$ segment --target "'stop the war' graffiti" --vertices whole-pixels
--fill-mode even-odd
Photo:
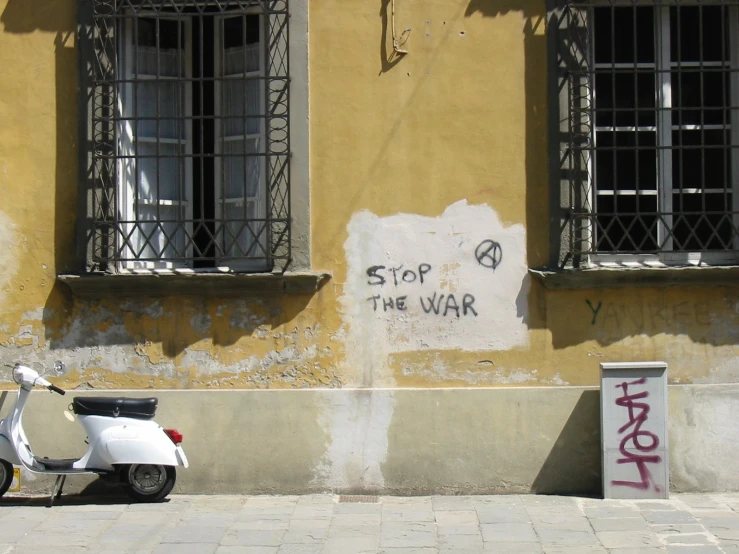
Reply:
[[[371,334],[373,344],[381,345],[384,352],[392,352],[422,349],[502,350],[526,344],[528,337],[526,323],[528,286],[524,229],[522,225],[503,226],[494,210],[487,205],[471,206],[463,201],[449,206],[440,217],[426,217],[409,214],[400,214],[381,218],[366,211],[355,214],[348,226],[349,237],[344,245],[347,259],[347,274],[342,302],[345,321],[358,340],[366,340],[365,334]]]
[[[470,315],[479,316],[473,305],[476,297],[470,293],[457,294],[451,293],[445,294],[440,291],[434,291],[432,296],[418,296],[419,301],[424,313],[445,317],[450,316],[457,317]],[[367,268],[366,272],[369,278],[368,285],[383,287],[387,284],[396,287],[403,284],[424,284],[424,276],[432,272],[433,266],[427,263],[421,263],[416,267],[406,269],[403,265],[395,267],[388,267],[381,265],[375,265]],[[495,270],[502,261],[502,248],[500,244],[487,238],[475,250],[475,257],[479,264]],[[373,311],[378,311],[378,306],[382,306],[382,311],[394,310],[407,311],[408,295],[396,296],[384,296],[379,293],[366,299],[372,302]]]
[[[478,316],[473,306],[475,298],[472,294],[466,293],[462,295],[445,294],[435,290],[432,297],[417,297],[425,314],[439,315],[443,317],[452,316],[457,317],[471,315]],[[403,266],[388,268],[384,266],[372,266],[366,270],[369,277],[368,284],[383,287],[389,282],[380,274],[384,271],[389,269],[393,276],[392,284],[396,287],[405,283],[411,284],[417,281],[422,285],[424,281],[424,275],[432,271],[432,265],[425,263],[421,263],[416,271],[412,269],[404,269]],[[384,312],[395,309],[401,311],[406,311],[408,307],[408,295],[396,296],[385,296],[377,293],[366,300],[372,301],[373,311],[378,311],[378,306],[381,306]],[[458,299],[461,295],[461,309]],[[398,279],[399,273],[401,276],[399,283]],[[415,301],[415,297],[409,301]]]

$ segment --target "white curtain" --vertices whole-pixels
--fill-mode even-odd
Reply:
[[[263,250],[254,244],[254,238],[263,222],[249,223],[246,229],[243,221],[263,216],[264,203],[261,183],[263,162],[260,157],[248,155],[258,153],[261,149],[263,120],[255,117],[263,113],[261,95],[262,80],[253,77],[261,76],[260,49],[259,42],[227,48],[223,47],[222,56],[223,87],[222,98],[222,113],[224,117],[222,126],[221,149],[223,156],[222,209],[227,228],[223,230],[224,252],[228,257],[261,256]],[[259,241],[264,242],[264,234]]]
[[[132,53],[126,64],[127,78],[144,80],[124,86],[123,103],[125,116],[137,118],[135,129],[130,120],[125,123],[122,138],[124,151],[135,157],[124,161],[123,168],[126,185],[127,219],[138,222],[129,225],[130,247],[126,257],[155,259],[182,256],[185,242],[185,230],[176,222],[185,220],[188,197],[182,153],[186,151],[186,122],[182,117],[184,113],[184,85],[173,78],[184,77],[185,55],[183,49],[168,49],[132,45],[128,51]],[[173,264],[150,262],[133,263],[131,267],[167,267]]]

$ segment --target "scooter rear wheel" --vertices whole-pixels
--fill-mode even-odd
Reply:
[[[170,493],[174,486],[176,479],[176,471],[174,467],[170,466],[143,464],[133,464],[123,468],[122,479],[126,485],[126,492],[132,498],[140,502],[157,502],[162,500]]]
[[[0,460],[0,496],[3,496],[7,491],[11,484],[13,477],[13,467],[10,463],[5,460]]]

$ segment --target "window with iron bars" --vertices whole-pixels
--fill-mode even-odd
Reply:
[[[603,261],[652,260],[679,264],[696,262],[733,263],[739,252],[739,22],[739,4],[735,1],[623,0],[569,0],[564,13],[565,40],[559,56],[560,84],[568,103],[562,174],[566,183],[567,213],[562,230],[566,256],[562,263],[583,266]]]
[[[290,259],[290,223],[288,17],[287,0],[92,0],[92,24],[88,45],[93,57],[82,67],[90,72],[90,103],[91,136],[88,153],[91,227],[88,237],[88,258],[93,268],[108,271],[181,269],[262,272],[284,269]]]

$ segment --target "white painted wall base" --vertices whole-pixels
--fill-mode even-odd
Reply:
[[[74,395],[105,395],[159,396],[158,423],[177,428],[185,435],[184,445],[192,467],[179,473],[176,493],[242,493],[373,492],[393,494],[572,493],[601,494],[600,426],[599,389],[576,387],[551,387],[547,388],[425,389],[153,391],[80,392],[61,397],[44,392],[33,393],[23,420],[36,455],[55,457],[82,455],[85,445],[79,424],[67,421],[62,414]],[[739,491],[739,475],[734,470],[739,454],[739,385],[684,385],[668,387],[672,491]],[[49,491],[52,481],[23,474],[23,492]],[[0,413],[6,413],[15,396],[13,392],[0,394]],[[71,492],[85,487],[91,480],[70,478],[65,489]]]

